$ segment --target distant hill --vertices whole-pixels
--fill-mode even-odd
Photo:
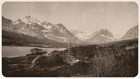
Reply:
[[[129,29],[126,33],[121,39],[126,40],[127,39],[131,39],[138,38],[138,25],[135,26]]]
[[[84,41],[90,38],[91,36],[91,34],[85,33],[78,30],[71,30],[72,33],[80,40]]]
[[[110,42],[115,40],[114,36],[113,35],[109,30],[105,29],[100,29],[102,30],[96,31],[93,35],[92,33],[92,37],[87,40],[88,42],[93,44],[94,42],[94,44],[101,43],[105,43]]]

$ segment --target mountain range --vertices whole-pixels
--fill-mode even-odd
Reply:
[[[114,37],[112,33],[108,30],[106,29],[102,29],[92,34],[86,34],[82,32],[78,31],[71,31],[66,28],[66,26],[61,23],[55,24],[48,22],[42,22],[38,20],[37,19],[30,16],[26,16],[22,18],[20,18],[15,21],[9,19],[2,16],[2,29],[3,33],[2,34],[4,41],[2,40],[4,43],[10,38],[15,38],[14,36],[14,35],[17,36],[16,35],[20,37],[22,36],[26,37],[35,38],[39,40],[35,41],[35,39],[34,39],[31,41],[35,43],[38,42],[43,44],[43,43],[45,44],[49,42],[54,44],[56,43],[58,44],[71,43],[69,42],[77,44],[84,43],[96,44],[97,43],[103,43],[110,42],[118,40],[118,39]],[[137,38],[138,38],[138,24],[137,26],[133,27],[129,30],[128,31],[121,39],[122,40]],[[9,34],[13,33],[10,37],[10,34],[8,38],[8,35],[5,33],[9,33]],[[43,42],[40,42],[41,40],[43,40]],[[27,39],[23,39],[26,40],[27,42]],[[15,40],[17,39],[13,39]]]
[[[78,38],[75,36],[68,30],[67,29],[64,25],[60,23],[58,24],[54,24],[47,22],[41,22],[36,19],[31,17],[32,16],[24,16],[26,17],[16,20],[18,21],[13,21],[9,19],[2,17],[2,23],[3,27],[2,29],[7,31],[14,32],[27,35],[40,38],[44,38],[44,37],[48,39],[60,42],[68,43],[69,42],[78,42]]]

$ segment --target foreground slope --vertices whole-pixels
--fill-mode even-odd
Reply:
[[[138,39],[135,39],[131,40],[125,40],[117,42],[107,44],[95,45],[79,46],[70,48],[71,52],[70,56],[71,55],[75,57],[75,58],[79,60],[79,62],[78,62],[73,65],[69,65],[65,60],[66,60],[66,56],[69,50],[61,51],[50,52],[55,54],[50,56],[52,57],[43,56],[38,59],[38,63],[32,68],[27,70],[26,69],[29,65],[30,67],[31,59],[32,61],[33,57],[27,57],[7,58],[3,58],[2,64],[3,66],[3,74],[6,76],[50,76],[56,77],[57,76],[67,76],[90,77],[95,77],[99,76],[104,77],[133,77],[137,75],[138,73]],[[16,58],[16,60],[20,59],[20,61],[14,61]],[[17,64],[18,65],[13,65],[13,64]],[[59,59],[59,63],[58,61]]]

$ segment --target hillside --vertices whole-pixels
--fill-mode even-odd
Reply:
[[[65,47],[66,45],[67,44],[57,42],[55,41],[50,40],[46,38],[39,38],[30,36],[23,34],[22,34],[11,32],[6,31],[2,30],[2,44],[3,46],[7,45],[5,46],[9,45],[12,46],[10,45],[15,46],[35,46],[50,47]]]

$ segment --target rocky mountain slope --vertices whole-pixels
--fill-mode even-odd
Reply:
[[[105,29],[100,29],[102,30],[97,31],[91,35],[93,36],[87,40],[89,43],[96,43],[94,44],[99,43],[104,43],[114,41],[115,39],[113,35],[109,30]]]
[[[129,29],[126,33],[122,38],[123,40],[130,39],[138,38],[138,25],[135,26]]]
[[[70,42],[75,43],[79,42],[78,38],[71,33],[64,25],[60,23],[58,24],[53,24],[49,22],[41,22],[37,20],[37,19],[30,16],[26,16],[22,18],[19,18],[19,19],[15,21],[8,19],[4,17],[2,17],[2,26],[3,26],[2,28],[3,30],[16,33],[23,34],[30,36],[36,37],[39,38],[46,38],[50,40],[58,41],[59,42],[68,43]]]

